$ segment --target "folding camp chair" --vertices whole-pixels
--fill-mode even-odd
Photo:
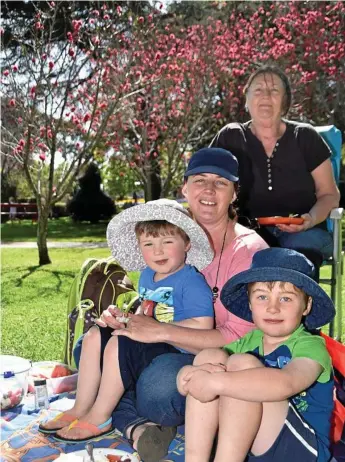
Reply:
[[[336,308],[336,320],[331,322],[330,326],[329,335],[341,341],[342,335],[342,279],[343,271],[344,251],[342,247],[342,225],[341,221],[344,214],[344,209],[340,208],[336,208],[331,211],[327,224],[329,230],[333,235],[333,254],[331,258],[323,262],[323,266],[327,265],[331,265],[331,277],[320,279],[320,283],[331,285],[331,296]],[[342,141],[341,132],[333,125],[315,127],[318,132],[330,147],[332,152],[331,160],[336,183],[339,184],[340,177],[341,155]]]

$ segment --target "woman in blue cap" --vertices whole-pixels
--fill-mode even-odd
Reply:
[[[227,345],[222,349],[208,349],[197,355],[193,366],[185,366],[178,375],[178,388],[183,395],[187,395],[186,426],[186,462],[208,462],[217,430],[218,438],[215,461],[252,462],[328,462],[331,457],[329,449],[330,418],[333,408],[333,378],[331,360],[322,337],[308,332],[330,322],[335,314],[333,302],[319,285],[313,280],[314,268],[311,262],[303,255],[292,250],[273,248],[255,253],[251,268],[234,276],[223,287],[221,299],[225,307],[243,319],[254,322],[257,328],[242,338]]]

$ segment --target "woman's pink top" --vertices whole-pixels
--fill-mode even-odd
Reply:
[[[217,286],[219,289],[219,295],[221,290],[225,283],[234,275],[249,268],[251,264],[253,256],[257,251],[268,247],[267,243],[254,231],[246,228],[236,223],[235,227],[236,237],[231,241],[223,252],[218,277]],[[216,327],[221,333],[224,338],[225,344],[235,340],[241,337],[254,328],[254,324],[241,319],[228,311],[220,301],[220,296],[218,296],[214,306],[215,310]],[[216,281],[216,277],[219,261],[219,255],[202,272],[211,288],[215,286]]]

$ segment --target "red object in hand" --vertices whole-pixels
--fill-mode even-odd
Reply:
[[[51,374],[51,378],[55,378],[68,376],[72,374],[72,371],[68,368],[62,365],[55,365],[53,370]]]
[[[274,216],[272,217],[261,217],[257,219],[259,224],[262,225],[270,225],[285,224],[289,225],[290,224],[295,224],[299,225],[304,223],[304,219],[300,217],[288,217]]]
[[[153,315],[154,309],[157,303],[151,300],[143,300],[143,302],[141,304],[142,311],[144,315],[148,316],[153,317]]]

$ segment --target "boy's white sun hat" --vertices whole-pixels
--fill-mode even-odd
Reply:
[[[164,220],[182,229],[189,236],[191,247],[187,254],[186,263],[195,266],[198,270],[202,270],[212,262],[214,255],[207,236],[203,230],[189,215],[182,205],[173,200],[165,199],[160,199],[131,207],[116,215],[110,222],[107,229],[107,238],[110,249],[113,256],[124,269],[128,271],[141,271],[147,266],[142,257],[135,232],[135,227],[138,222],[160,220]]]

